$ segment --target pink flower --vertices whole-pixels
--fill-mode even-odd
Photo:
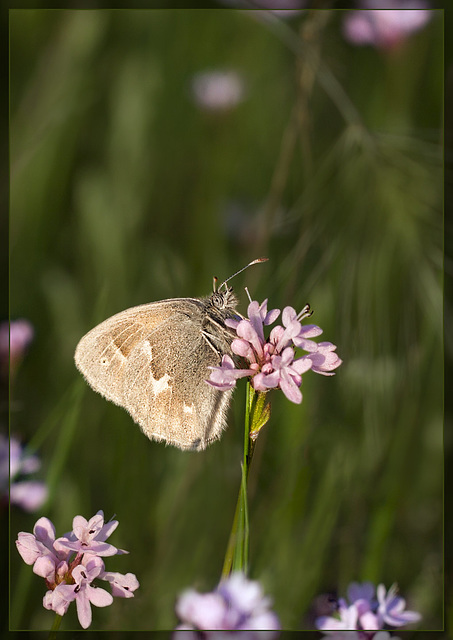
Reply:
[[[410,35],[425,26],[431,17],[432,11],[428,10],[428,3],[421,0],[386,0],[378,10],[373,0],[362,0],[361,6],[367,10],[359,10],[348,12],[343,25],[344,36],[353,44],[360,45],[373,45],[382,49],[391,49],[398,45]]]
[[[0,324],[0,369],[3,374],[8,374],[8,364],[13,375],[22,360],[28,347],[33,339],[34,333],[33,326],[24,318],[9,322],[5,321]]]
[[[211,367],[212,371],[208,383],[220,390],[232,389],[240,377],[249,377],[254,390],[265,392],[272,388],[280,388],[288,399],[296,404],[302,401],[301,387],[302,375],[310,369],[324,375],[333,375],[333,371],[343,362],[334,351],[336,347],[330,342],[317,343],[311,339],[323,333],[321,329],[315,325],[302,325],[302,321],[312,314],[307,304],[299,314],[291,307],[286,307],[282,313],[282,324],[272,328],[269,337],[265,338],[264,327],[273,323],[281,313],[277,308],[267,312],[267,299],[261,305],[256,301],[251,301],[248,307],[248,318],[240,320],[227,320],[225,324],[236,331],[237,337],[231,343],[231,352],[249,366],[236,368],[235,363],[229,355],[223,356],[220,367]],[[299,348],[309,353],[296,359],[295,348]]]
[[[230,70],[216,70],[197,73],[192,80],[192,91],[194,99],[198,106],[207,111],[216,112],[222,112],[230,110],[243,101],[245,93],[245,84],[243,79],[236,71]]]
[[[116,572],[102,572],[99,576],[100,579],[108,581],[111,584],[113,596],[128,598],[134,597],[133,592],[139,587],[139,583],[135,575],[131,573],[123,574]]]
[[[53,568],[58,567],[61,561],[67,560],[69,553],[64,550],[56,550],[54,546],[55,538],[55,529],[53,524],[49,519],[42,517],[36,523],[33,530],[33,534],[20,532],[16,541],[17,548],[22,558],[26,564],[33,565],[34,572],[43,577],[47,578],[48,572],[46,568],[52,564]]]
[[[387,640],[383,632],[378,632],[383,628],[385,624],[396,627],[418,621],[422,618],[417,612],[405,611],[405,600],[396,596],[396,586],[391,587],[387,593],[384,585],[380,584],[377,589],[377,601],[375,597],[375,587],[370,581],[362,584],[352,583],[348,588],[349,605],[344,599],[339,598],[336,614],[332,616],[319,616],[315,622],[317,628],[325,632],[334,631],[329,637],[333,640],[342,640],[343,636],[336,632],[357,630],[357,640],[373,637],[377,640],[381,633],[380,640]],[[379,633],[370,635],[364,631],[369,632],[375,631]]]
[[[112,595],[102,588],[92,586],[91,584],[96,577],[104,570],[104,562],[98,556],[92,556],[87,561],[85,565],[78,565],[73,571],[72,575],[76,584],[74,591],[76,595],[77,612],[80,624],[85,629],[89,627],[92,621],[91,604],[100,607],[109,606],[113,601]]]
[[[377,597],[379,604],[377,611],[379,621],[393,627],[398,627],[415,622],[421,621],[421,615],[417,612],[404,610],[406,604],[404,599],[396,595],[397,591],[396,585],[392,585],[387,592],[383,584],[377,586]]]
[[[12,436],[8,442],[8,438],[0,433],[0,491],[6,501],[8,498],[8,490],[11,503],[20,507],[26,511],[31,512],[37,510],[46,501],[48,493],[46,485],[42,482],[34,480],[25,480],[20,477],[34,473],[40,468],[41,464],[37,456],[25,454],[23,448],[17,439]]]
[[[271,601],[264,596],[261,587],[258,582],[249,580],[240,572],[236,572],[221,582],[213,592],[201,594],[191,589],[183,593],[178,600],[176,606],[176,612],[181,621],[176,630],[280,630],[280,623],[277,616],[270,608]]]
[[[76,598],[75,587],[74,585],[66,585],[65,583],[61,583],[54,588],[56,589],[47,591],[43,599],[43,605],[45,609],[52,610],[62,617],[66,612],[71,602]]]
[[[112,521],[104,525],[103,511],[100,511],[88,521],[81,516],[76,516],[73,520],[73,531],[56,540],[55,545],[56,549],[63,549],[85,553],[89,552],[101,556],[109,556],[117,554],[119,550],[105,541],[117,527],[119,521]]]
[[[140,585],[134,574],[129,573],[125,575],[115,572],[105,572],[104,563],[100,556],[128,553],[103,542],[117,528],[118,522],[114,521],[104,524],[103,512],[99,511],[95,516],[88,521],[80,515],[73,519],[73,531],[61,538],[55,539],[55,529],[51,521],[46,518],[40,518],[35,525],[33,534],[23,532],[19,533],[16,543],[19,553],[26,563],[33,566],[33,572],[45,579],[48,590],[43,599],[43,607],[54,611],[61,616],[65,614],[71,602],[75,600],[80,624],[84,628],[90,626],[92,618],[91,605],[102,607],[110,605],[113,601],[113,596],[129,598],[134,596],[134,592]],[[93,581],[99,578],[112,584],[112,594],[94,585]]]

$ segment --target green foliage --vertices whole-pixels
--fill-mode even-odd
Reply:
[[[302,406],[292,405],[280,392],[270,392],[271,417],[258,438],[249,479],[250,577],[261,581],[286,629],[307,628],[312,598],[334,588],[342,594],[350,581],[397,582],[411,609],[421,610],[424,629],[440,628],[442,593],[442,209],[441,191],[442,19],[439,15],[393,52],[349,46],[341,37],[342,12],[304,13],[278,28],[248,13],[225,10],[137,10],[105,11],[15,10],[10,12],[11,54],[11,318],[25,317],[33,323],[37,334],[12,386],[11,432],[23,438],[43,459],[42,476],[49,484],[50,500],[38,515],[11,510],[12,628],[49,629],[53,615],[42,608],[44,582],[24,566],[13,545],[18,531],[30,531],[39,516],[48,515],[60,535],[70,530],[74,514],[90,517],[99,509],[120,520],[111,542],[131,554],[107,559],[107,569],[135,573],[142,585],[133,598],[93,612],[93,629],[173,629],[175,596],[190,586],[206,591],[218,584],[241,480],[243,393],[238,389],[230,413],[230,427],[220,441],[203,453],[187,453],[147,440],[126,413],[88,389],[72,364],[77,340],[100,320],[134,305],[170,297],[192,297],[209,293],[213,276],[226,277],[257,256],[270,258],[232,281],[246,311],[245,283],[254,299],[269,298],[269,308],[291,306],[299,310],[308,300],[325,339],[335,343],[344,362],[334,378],[305,374]],[[246,98],[233,109],[214,113],[199,108],[192,98],[190,84],[195,72],[232,67],[246,78]],[[63,630],[80,628],[72,606],[60,626]]]

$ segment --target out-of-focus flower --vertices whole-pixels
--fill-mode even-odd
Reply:
[[[424,27],[432,16],[428,3],[423,0],[385,0],[377,10],[375,0],[362,0],[360,4],[364,10],[349,11],[343,21],[343,31],[347,40],[356,45],[370,45],[383,49],[392,49],[405,40],[408,36]]]
[[[420,621],[421,617],[419,613],[405,610],[406,603],[404,599],[396,595],[397,589],[396,585],[392,585],[387,592],[383,584],[377,586],[377,597],[379,604],[377,614],[380,625],[386,624],[392,627],[399,627],[408,624]]]
[[[34,336],[34,331],[31,323],[24,319],[20,319],[10,322],[1,322],[0,327],[0,373],[5,376],[8,374],[8,365],[12,376],[14,374],[23,358],[26,351]]]
[[[21,477],[34,473],[40,468],[41,464],[37,456],[24,454],[23,448],[17,439],[13,437],[9,440],[5,435],[0,434],[0,491],[2,500],[7,502],[9,497],[11,503],[16,505],[29,512],[36,511],[46,501],[48,493],[46,485],[43,482],[23,479]]]
[[[192,589],[185,592],[179,597],[176,606],[176,612],[181,622],[176,630],[198,630],[213,631],[213,639],[219,630],[263,630],[276,631],[281,628],[279,620],[275,613],[270,610],[271,601],[263,595],[262,589],[258,582],[250,581],[240,572],[236,572],[220,583],[214,591],[210,593],[201,594]],[[259,640],[260,634],[256,633],[253,637]]]
[[[251,384],[256,391],[266,392],[272,388],[280,388],[288,399],[296,404],[303,400],[300,388],[302,381],[302,374],[310,369],[324,375],[333,375],[333,371],[343,362],[335,352],[336,346],[329,342],[317,343],[311,339],[323,333],[317,325],[301,325],[302,321],[312,314],[307,304],[299,314],[291,307],[286,307],[282,313],[282,325],[277,325],[272,329],[268,338],[264,337],[264,327],[273,323],[280,314],[280,309],[267,310],[267,299],[261,305],[256,301],[251,301],[248,307],[248,318],[239,321],[231,319],[226,320],[226,325],[235,330],[238,337],[232,341],[231,348],[233,353],[247,363],[247,368],[236,368],[234,361],[229,355],[223,355],[220,367],[211,367],[212,371],[208,383],[222,391],[233,388],[240,377],[250,377]],[[307,354],[296,359],[295,347],[303,349]]]
[[[377,589],[377,600],[375,596],[375,586],[369,582],[362,583],[352,583],[348,588],[348,599],[350,604],[343,598],[339,598],[336,613],[331,616],[322,616],[316,619],[315,624],[317,628],[328,634],[329,640],[342,640],[351,637],[355,640],[386,640],[391,636],[385,631],[381,631],[385,625],[393,627],[400,627],[404,625],[420,621],[422,616],[417,612],[405,610],[405,599],[396,596],[396,588],[394,584],[387,592],[384,585],[380,584]]]
[[[231,70],[216,70],[197,73],[192,80],[191,86],[193,98],[198,106],[206,111],[217,112],[229,111],[245,99],[245,83],[243,78],[238,72]]]
[[[54,611],[61,616],[65,614],[71,602],[75,600],[80,624],[85,629],[91,625],[92,618],[91,605],[102,607],[110,605],[113,601],[113,596],[129,598],[134,596],[134,592],[140,585],[135,575],[130,573],[125,575],[114,572],[104,572],[104,562],[100,556],[128,553],[104,542],[117,527],[119,521],[114,521],[104,524],[104,512],[100,511],[88,521],[81,516],[76,516],[73,521],[73,530],[61,538],[55,539],[55,527],[49,519],[42,517],[36,523],[32,533],[20,532],[16,541],[17,550],[26,564],[33,565],[33,571],[45,579],[48,590],[43,599],[43,607]],[[96,579],[104,580],[112,584],[112,594],[92,583]]]

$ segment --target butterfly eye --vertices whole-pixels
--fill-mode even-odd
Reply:
[[[225,306],[225,295],[221,293],[217,292],[214,292],[211,299],[212,301],[213,306],[218,307],[216,308],[223,309]]]

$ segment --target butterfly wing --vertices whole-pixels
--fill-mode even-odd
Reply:
[[[165,441],[182,449],[200,450],[219,437],[225,425],[225,416],[232,391],[220,392],[206,383],[210,372],[208,367],[220,364],[221,355],[212,348],[201,333],[206,317],[205,305],[198,299],[173,299],[139,306],[122,312],[101,323],[82,338],[76,350],[75,358],[76,364],[94,390],[127,410],[149,438]],[[222,338],[221,343],[224,353],[229,352],[229,341]]]

